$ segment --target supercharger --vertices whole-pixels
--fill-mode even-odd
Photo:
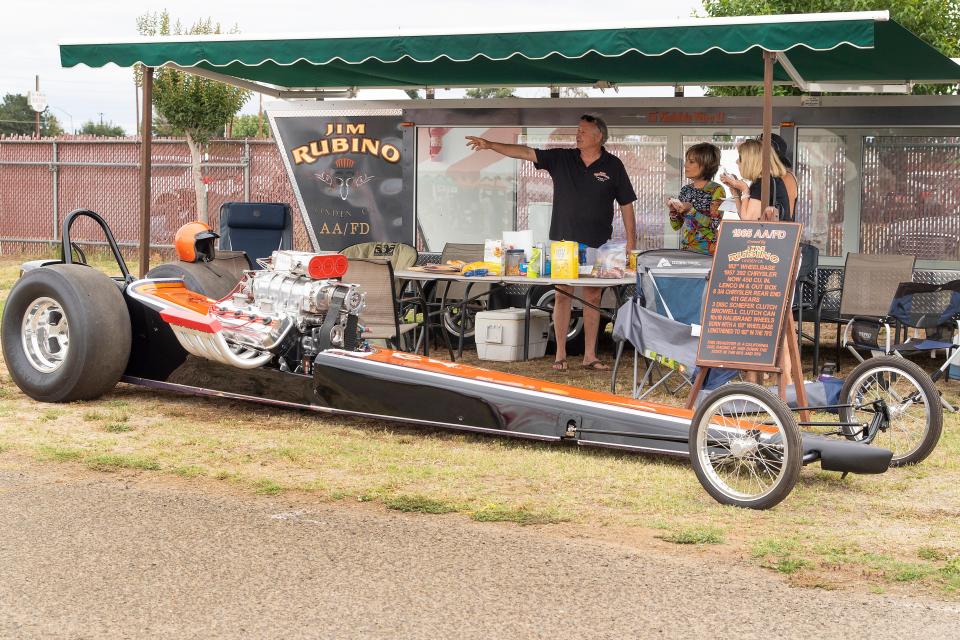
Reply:
[[[270,259],[262,263],[263,269],[247,271],[235,289],[227,296],[210,306],[209,315],[218,321],[219,327],[210,346],[180,339],[181,344],[193,354],[244,368],[263,366],[275,359],[277,366],[283,370],[309,371],[311,358],[326,348],[356,349],[362,329],[358,324],[358,318],[365,305],[365,295],[357,285],[343,283],[338,279],[346,270],[346,259],[336,254],[320,254],[290,251],[276,251]]]

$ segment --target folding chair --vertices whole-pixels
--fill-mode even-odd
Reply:
[[[679,250],[659,249],[640,253],[637,258],[637,283],[635,295],[618,309],[613,336],[618,343],[611,384],[611,388],[615,393],[617,373],[625,344],[628,340],[634,347],[633,397],[643,398],[662,384],[673,394],[691,385],[698,340],[692,326],[700,323],[707,280],[712,264],[712,256]],[[661,378],[646,391],[641,391],[656,371]],[[639,355],[647,361],[646,369],[638,381]],[[677,384],[672,390],[668,384],[674,380]]]
[[[892,300],[899,284],[912,280],[915,257],[908,255],[873,255],[848,253],[845,262],[842,288],[825,290],[819,299],[814,322],[837,324],[836,349],[836,362],[838,370],[840,366],[842,328],[853,316],[880,318],[886,317]],[[825,301],[835,300],[836,293],[840,295],[838,308],[829,312],[824,310]]]
[[[945,375],[951,364],[960,364],[960,351],[951,339],[955,330],[960,330],[960,280],[954,280],[942,285],[907,282],[901,283],[897,289],[887,315],[881,318],[855,316],[846,325],[843,335],[843,345],[858,359],[863,361],[857,349],[870,351],[872,355],[894,355],[905,357],[923,353],[934,354],[936,350],[943,349],[947,355],[942,366],[932,374],[931,378],[936,381]],[[905,328],[907,335],[905,341],[897,343],[899,327]],[[942,396],[941,401],[947,410],[956,411]],[[924,336],[909,335],[911,329],[916,334],[923,330]]]
[[[289,205],[284,203],[240,202],[226,202],[220,207],[219,220],[220,249],[245,251],[251,269],[260,269],[257,259],[270,257],[275,249],[293,249],[293,220]]]

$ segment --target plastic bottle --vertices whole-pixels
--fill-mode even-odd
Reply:
[[[542,250],[539,245],[535,245],[531,251],[531,258],[527,266],[526,275],[531,278],[535,278],[541,276]]]

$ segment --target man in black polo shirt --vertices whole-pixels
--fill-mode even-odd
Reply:
[[[576,148],[536,149],[523,145],[500,143],[467,135],[468,145],[474,150],[492,150],[505,156],[534,162],[536,168],[549,171],[554,183],[550,240],[576,240],[596,249],[611,237],[615,201],[620,205],[626,236],[628,254],[635,247],[634,191],[621,161],[606,151],[603,146],[607,139],[607,126],[601,118],[589,114],[580,117],[576,138]],[[583,287],[583,298],[590,306],[584,308],[585,345],[583,367],[599,370],[609,369],[596,356],[596,344],[599,326],[599,305],[603,288]],[[572,293],[572,287],[558,285],[553,316],[555,331],[559,337],[569,325],[572,299],[563,293]],[[558,340],[554,368],[561,371],[567,368],[565,342]]]

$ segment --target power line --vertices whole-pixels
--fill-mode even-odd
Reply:
[[[22,123],[29,124],[33,125],[35,122],[34,120],[26,121],[15,120],[7,119],[0,119],[0,122],[11,123]],[[45,116],[41,116],[42,119]]]

